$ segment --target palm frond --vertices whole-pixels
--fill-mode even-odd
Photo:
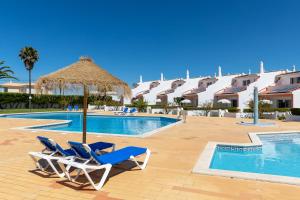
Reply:
[[[31,70],[36,62],[39,60],[39,56],[38,51],[31,47],[27,47],[27,46],[23,48],[22,48],[19,54],[20,59],[23,61],[25,66],[27,70]]]
[[[4,66],[0,67],[0,79],[13,79],[17,80],[17,78],[12,75],[15,73],[11,70],[9,66]],[[3,65],[4,63],[4,61],[0,61],[0,65]]]

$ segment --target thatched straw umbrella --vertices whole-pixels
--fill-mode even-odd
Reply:
[[[48,75],[40,77],[36,83],[36,90],[39,91],[47,90],[52,90],[63,87],[83,87],[83,97],[84,95],[83,104],[83,143],[86,143],[86,125],[87,105],[88,93],[90,88],[96,89],[99,91],[108,90],[118,90],[122,89],[125,97],[130,97],[131,91],[128,84],[117,78],[112,75],[105,70],[101,68],[94,63],[91,58],[84,57],[80,57],[79,61],[66,67],[59,70]]]

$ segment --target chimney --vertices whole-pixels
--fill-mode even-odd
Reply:
[[[218,77],[222,77],[222,69],[220,65],[218,68]]]
[[[186,74],[186,78],[188,81],[189,77],[189,70],[187,68]]]
[[[263,61],[260,61],[260,74],[263,74],[264,72],[264,65]]]
[[[142,78],[142,75],[140,75],[140,79],[139,83],[142,83],[143,82]]]
[[[160,80],[163,81],[164,81],[164,77],[163,73],[161,73],[161,77]]]
[[[297,66],[293,65],[293,72],[296,72],[296,67]]]

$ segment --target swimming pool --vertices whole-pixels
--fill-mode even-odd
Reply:
[[[300,133],[288,133],[284,134],[277,134],[257,135],[262,143],[262,147],[238,147],[222,145],[217,145],[210,166],[211,169],[231,170],[236,171],[266,174],[285,176],[294,177],[300,177]]]
[[[290,131],[286,132],[256,132],[248,133],[252,143],[233,143],[209,142],[201,153],[192,171],[198,173],[208,175],[214,175],[235,178],[266,181],[279,183],[283,183],[296,185],[300,185],[300,131]]]
[[[173,118],[161,117],[151,117],[129,116],[115,116],[93,115],[87,115],[87,132],[99,134],[100,133],[119,135],[136,136],[140,136],[146,133],[152,132],[171,125],[179,121],[179,120]],[[59,124],[51,125],[36,126],[32,127],[26,127],[29,129],[50,130],[54,131],[77,132],[82,132],[82,113],[60,112],[54,112],[52,113],[42,113],[18,114],[4,115],[0,117],[9,118],[18,118],[41,119],[45,119],[64,120],[64,122]]]

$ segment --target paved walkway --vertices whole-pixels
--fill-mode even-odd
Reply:
[[[78,199],[104,200],[125,199],[132,200],[137,199],[176,200],[195,199],[200,200],[224,199],[247,200],[270,199],[299,200],[300,192],[300,187],[289,185],[255,181],[225,178],[221,177],[192,174],[191,171],[199,155],[208,141],[233,142],[249,142],[247,132],[279,130],[300,130],[300,123],[294,122],[277,122],[277,127],[248,127],[236,125],[237,119],[222,118],[189,117],[187,123],[178,125],[165,130],[146,138],[135,138],[104,136],[88,135],[88,142],[105,141],[117,143],[117,149],[129,145],[146,146],[152,150],[152,155],[146,169],[142,171],[134,169],[127,171],[122,168],[114,168],[107,183],[101,191],[94,191],[88,184],[83,187],[58,178],[52,177],[33,171],[34,165],[26,152],[31,151],[39,151],[42,147],[34,138],[39,135],[45,135],[66,146],[66,141],[70,140],[81,141],[81,134],[64,134],[47,132],[39,133],[28,131],[12,130],[11,127],[34,125],[45,123],[45,121],[37,121],[26,119],[0,119],[0,199],[24,199],[28,200],[37,199],[80,200]]]

